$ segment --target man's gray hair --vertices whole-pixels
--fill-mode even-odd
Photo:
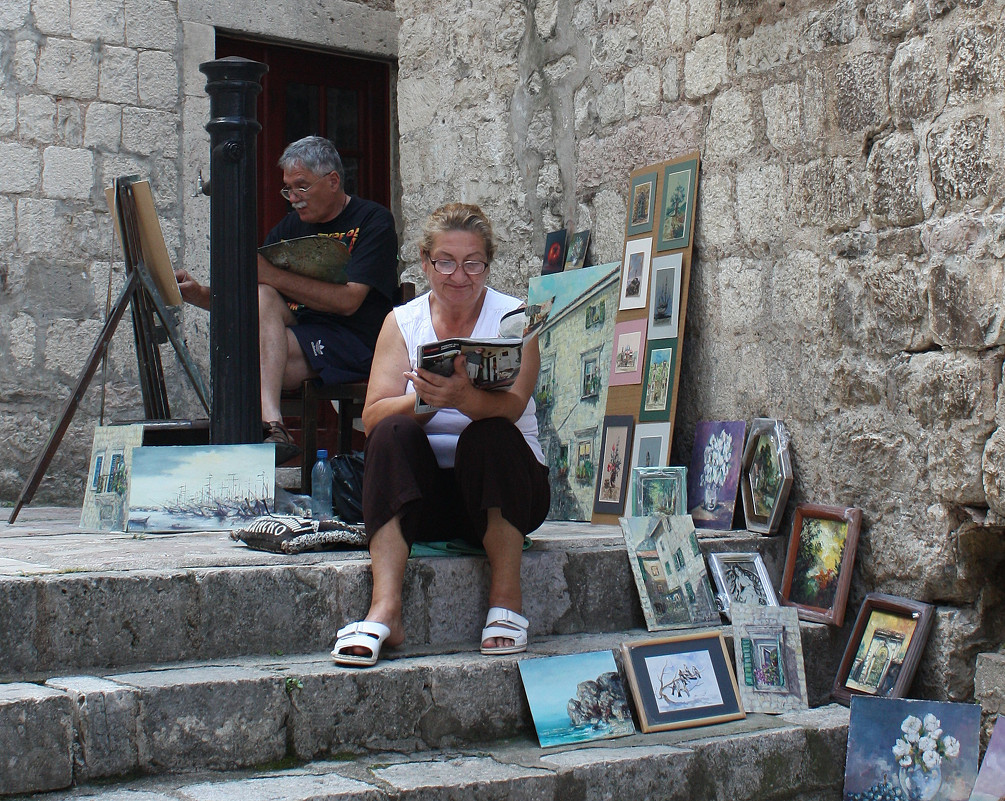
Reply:
[[[345,173],[341,158],[334,145],[329,139],[318,136],[308,136],[289,144],[284,151],[278,162],[279,168],[285,171],[301,167],[318,176],[323,176],[333,172],[338,173],[341,189],[345,188]]]

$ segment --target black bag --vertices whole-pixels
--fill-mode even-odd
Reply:
[[[364,464],[363,452],[355,452],[334,455],[330,460],[333,473],[333,503],[334,511],[341,520],[353,524],[363,522],[362,495]]]

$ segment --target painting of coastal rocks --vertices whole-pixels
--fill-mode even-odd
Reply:
[[[134,448],[131,480],[129,490],[127,531],[151,533],[234,529],[250,519],[269,513],[273,509],[275,489],[275,446],[271,443],[256,444],[191,446],[163,446]]]
[[[519,669],[540,743],[544,747],[618,737],[634,734],[635,729],[623,684],[611,651],[591,652],[523,660],[519,662]]]

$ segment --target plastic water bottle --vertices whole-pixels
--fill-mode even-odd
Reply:
[[[318,449],[317,454],[317,461],[312,469],[311,478],[312,492],[311,496],[313,512],[317,520],[328,520],[332,518],[333,512],[332,500],[333,482],[333,472],[327,457],[328,453],[326,449]]]

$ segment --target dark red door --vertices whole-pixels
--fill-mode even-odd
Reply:
[[[275,166],[286,144],[308,135],[326,136],[334,141],[345,166],[347,192],[374,200],[387,207],[391,205],[390,154],[390,65],[386,63],[227,37],[219,34],[216,41],[217,57],[240,56],[267,64],[270,68],[263,79],[263,90],[258,102],[258,117],[263,127],[258,139],[258,242],[291,208],[279,193],[283,185],[281,171]]]

